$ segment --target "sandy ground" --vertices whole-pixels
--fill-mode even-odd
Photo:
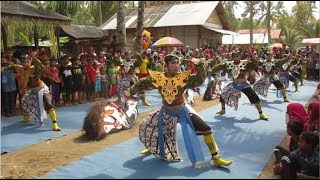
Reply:
[[[21,149],[16,151],[1,155],[1,178],[11,179],[24,178],[35,178],[45,174],[53,170],[58,167],[67,165],[84,157],[100,151],[108,147],[125,141],[137,136],[138,134],[138,125],[147,114],[151,111],[140,114],[135,126],[132,129],[120,131],[109,135],[104,139],[100,141],[89,141],[84,138],[81,131],[79,131],[66,135],[62,137],[53,139]],[[196,98],[196,103],[194,107],[195,111],[201,111],[219,103],[218,99],[210,101],[202,101],[202,96]],[[273,175],[273,166],[274,158],[273,154],[269,161],[266,165],[263,171],[258,178],[271,179],[277,178],[278,177]],[[288,147],[289,141],[289,137],[285,137],[281,143],[284,147]]]

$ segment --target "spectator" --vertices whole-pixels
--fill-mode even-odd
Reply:
[[[289,146],[289,150],[279,145],[275,148],[274,152],[276,159],[275,165],[281,162],[281,158],[286,155],[289,155],[290,153],[291,152],[298,148],[298,145],[299,137],[303,130],[303,125],[301,121],[294,120],[287,122],[287,135],[291,137],[290,140]]]
[[[72,67],[70,64],[70,57],[66,55],[65,55],[61,58],[62,62],[59,70],[60,74],[61,84],[63,96],[64,104],[66,106],[70,106],[71,104],[71,98],[73,90],[73,84],[72,71]]]
[[[75,105],[79,103],[81,104],[85,102],[83,101],[84,87],[84,76],[86,75],[85,72],[84,68],[80,66],[80,59],[77,57],[73,57],[72,59],[71,57],[72,67],[72,72],[73,90],[73,104],[75,104]],[[79,97],[77,98],[78,102],[76,102],[76,97]]]
[[[281,158],[281,162],[274,166],[274,173],[280,175],[282,179],[297,179],[295,178],[304,179],[319,179],[319,152],[318,148],[319,142],[319,134],[312,132],[303,132],[300,136],[298,144],[299,147],[288,155]]]
[[[96,72],[96,67],[94,67],[93,59],[87,59],[86,73],[87,77],[88,87],[87,85],[88,89],[88,94],[87,98],[89,102],[93,102],[94,101],[95,91]]]
[[[115,66],[114,62],[111,62],[109,67],[107,73],[109,80],[109,96],[110,98],[114,97],[116,93],[117,83],[119,76],[118,68],[116,67]]]
[[[50,61],[49,66],[46,70],[45,73],[49,79],[49,83],[48,85],[51,92],[52,97],[53,95],[52,102],[53,100],[52,104],[57,107],[61,106],[60,101],[60,87],[61,81],[59,75],[59,69],[57,65],[57,61],[55,58],[51,58]]]
[[[4,116],[9,117],[13,116],[17,113],[15,112],[16,98],[16,94],[17,90],[16,79],[15,80],[16,75],[12,69],[4,69],[9,66],[9,62],[4,58],[1,58],[1,96],[3,100],[4,112]]]
[[[108,82],[109,80],[106,72],[107,72],[106,66],[102,66],[100,69],[101,83],[101,97],[107,98],[108,96],[108,91],[109,93],[108,88],[109,90],[108,86],[109,86]]]
[[[306,123],[307,127],[307,131],[314,131],[319,132],[319,111],[320,105],[319,107],[320,103],[318,102],[313,102],[309,104],[307,112],[308,112],[308,119]]]
[[[96,77],[95,84],[95,99],[100,97],[101,89],[101,76],[100,72],[101,64],[99,62],[95,62],[97,63],[94,63],[95,71],[96,69],[95,74],[95,79]]]

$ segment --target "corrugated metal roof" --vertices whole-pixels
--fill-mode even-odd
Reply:
[[[54,20],[71,21],[72,21],[72,19],[63,15],[38,9],[38,7],[34,5],[24,1],[1,1],[1,14],[4,15],[13,15],[30,17],[35,18],[42,18]]]
[[[221,29],[211,27],[205,26],[203,26],[204,28],[217,32],[224,34],[235,35],[241,35],[237,33],[232,31]]]
[[[85,39],[83,38],[97,39],[102,38],[104,35],[103,31],[99,29],[100,28],[94,26],[78,25],[71,25],[65,26],[67,25],[61,25],[61,27],[65,33],[75,38],[76,39]]]
[[[211,1],[207,2],[193,3],[188,4],[168,5],[157,6],[145,8],[144,17],[144,27],[162,27],[171,26],[194,25],[203,25],[216,7],[219,1]],[[126,9],[125,14],[126,28],[136,28],[137,20],[137,16],[138,12],[137,9]],[[116,29],[117,20],[116,19],[116,14],[115,14],[99,28],[103,30]]]
[[[241,34],[237,35],[223,35],[222,38],[222,44],[250,44],[250,34]],[[253,44],[267,44],[268,42],[268,36],[263,34],[253,34]]]

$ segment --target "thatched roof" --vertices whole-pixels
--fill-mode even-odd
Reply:
[[[223,7],[220,1],[209,1],[205,2],[194,3],[184,4],[168,5],[154,6],[145,8],[144,15],[144,27],[165,27],[174,26],[197,25],[203,25],[207,24],[207,20],[214,10],[216,10],[223,27],[223,29],[228,30],[230,29],[227,21],[225,15]],[[137,8],[133,9],[125,9],[125,25],[126,29],[136,28],[137,22],[137,16],[138,12]],[[105,30],[116,29],[117,19],[116,20],[117,14],[115,13],[112,17],[107,20],[104,24],[100,26],[100,29]]]
[[[65,26],[67,25],[61,25],[62,30],[68,35],[76,39],[99,39],[107,35],[102,31],[98,27],[85,25],[76,25],[72,24],[72,25]]]
[[[40,19],[64,21],[72,21],[72,19],[68,17],[56,13],[45,11],[40,9],[36,6],[30,3],[23,1],[1,1],[1,16],[21,17],[31,19]]]

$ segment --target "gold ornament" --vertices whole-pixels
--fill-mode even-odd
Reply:
[[[186,86],[188,78],[191,73],[191,70],[185,71],[176,75],[176,76],[170,78],[165,76],[164,72],[159,72],[153,71],[149,69],[149,71],[148,69],[150,75],[154,80],[152,83],[156,88],[161,87],[161,93],[164,98],[164,100],[170,104],[175,100],[175,97],[178,93],[178,87],[179,85],[182,89],[185,85]]]

